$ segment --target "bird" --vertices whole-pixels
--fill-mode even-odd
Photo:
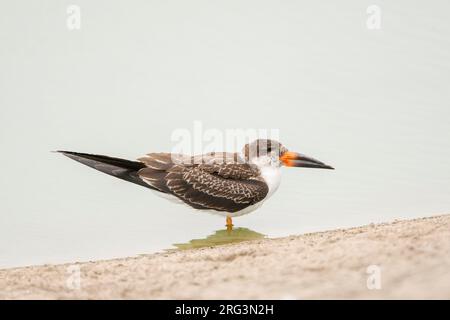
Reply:
[[[270,198],[279,187],[281,180],[281,166],[326,169],[334,169],[333,167],[315,159],[299,153],[290,151],[278,141],[270,139],[257,139],[244,145],[241,152],[211,152],[199,155],[189,155],[174,153],[149,153],[135,161],[102,155],[58,150],[58,152],[74,160],[99,171],[123,180],[143,186],[166,198],[189,206],[199,211],[218,214],[226,218],[226,227],[229,232],[233,227],[232,218],[241,216],[257,210],[266,200]]]

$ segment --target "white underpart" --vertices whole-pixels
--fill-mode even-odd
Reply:
[[[261,175],[264,180],[268,186],[269,190],[268,194],[267,195],[264,200],[268,199],[271,195],[272,196],[279,186],[281,181],[281,171],[280,167],[274,166],[269,165],[269,166],[258,167],[261,171]]]

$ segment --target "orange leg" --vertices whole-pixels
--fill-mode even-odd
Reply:
[[[226,221],[227,232],[228,230],[229,232],[232,231],[233,228],[232,219],[230,216],[227,216]]]

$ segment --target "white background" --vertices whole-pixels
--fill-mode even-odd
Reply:
[[[148,152],[171,151],[171,133],[178,128],[192,129],[194,120],[202,121],[205,129],[250,128],[279,129],[281,141],[290,149],[312,156],[336,167],[335,171],[292,168],[284,169],[281,188],[259,211],[235,220],[235,224],[271,236],[278,236],[378,222],[448,213],[450,208],[450,143],[449,139],[450,97],[450,5],[448,1],[302,1],[197,1],[10,1],[0,0],[0,142],[1,162],[0,197],[0,267],[117,257],[152,252],[195,238],[203,238],[224,226],[223,218],[193,211],[155,196],[144,188],[104,175],[50,151],[58,148],[134,159]],[[81,11],[81,31],[69,31],[66,26],[68,4],[80,5]],[[367,6],[378,4],[382,11],[381,30],[367,30]]]

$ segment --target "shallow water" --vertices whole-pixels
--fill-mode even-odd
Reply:
[[[205,238],[199,239],[193,239],[186,243],[174,244],[175,247],[180,250],[194,249],[206,247],[212,247],[222,245],[254,240],[264,239],[266,237],[264,235],[246,228],[235,228],[231,230],[226,229],[220,230],[215,231],[213,234],[209,235]]]
[[[224,2],[182,1],[171,2],[141,1],[134,5],[117,1],[80,3],[83,24],[79,31],[69,31],[66,26],[66,6],[56,1],[32,2],[19,0],[4,5],[0,15],[0,143],[2,171],[0,182],[0,268],[121,257],[222,242],[223,217],[197,212],[157,197],[144,188],[109,177],[49,151],[63,149],[134,159],[148,152],[170,151],[173,147],[172,135],[177,128],[192,131],[196,120],[206,129],[279,129],[280,139],[289,149],[307,154],[334,166],[336,171],[290,168],[284,168],[281,186],[275,195],[256,212],[233,220],[235,227],[273,237],[446,213],[450,211],[450,138],[448,124],[450,117],[450,26],[448,1],[409,1],[381,2],[382,17],[380,30],[367,30],[367,5],[358,1],[308,3],[301,1],[228,1]]]

